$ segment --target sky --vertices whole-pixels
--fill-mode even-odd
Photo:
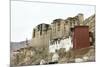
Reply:
[[[73,17],[77,15],[79,13],[83,13],[84,15],[84,17],[85,19],[94,14],[95,14],[95,6],[91,5],[83,5],[67,4],[61,4],[47,3],[43,3],[37,2],[39,3],[34,2],[30,2],[18,1],[11,1],[11,41],[16,42],[18,42],[26,40],[27,39],[25,38],[30,39],[32,38],[32,34],[33,28],[36,28],[34,27],[41,23],[45,23],[49,24],[52,23],[53,20],[58,18],[67,19],[69,17]]]

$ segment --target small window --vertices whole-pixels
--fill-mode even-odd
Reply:
[[[33,39],[35,36],[35,28],[33,31]]]
[[[58,28],[58,31],[60,31],[60,23],[57,24]]]

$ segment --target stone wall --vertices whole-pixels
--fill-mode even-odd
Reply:
[[[51,33],[50,35],[51,31],[51,29],[49,24],[41,24],[39,25],[35,28],[33,30],[32,45],[32,46],[37,47],[41,47],[48,46],[46,45],[50,42],[48,42],[50,38]]]

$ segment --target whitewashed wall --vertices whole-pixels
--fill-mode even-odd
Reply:
[[[55,53],[55,50],[59,50],[61,48],[65,48],[66,50],[66,52],[70,50],[72,47],[73,49],[73,44],[71,42],[71,37],[63,39],[62,38],[59,44],[57,40],[57,43],[55,43],[51,44],[49,40],[49,52],[51,53]]]

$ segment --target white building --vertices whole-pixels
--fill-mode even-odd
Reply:
[[[49,52],[51,53],[55,53],[55,51],[60,49],[61,48],[65,48],[66,52],[70,50],[72,48],[73,48],[72,42],[71,41],[71,37],[69,36],[68,38],[64,38],[60,40],[61,39],[59,39],[55,41],[53,40],[54,41],[49,41]]]

